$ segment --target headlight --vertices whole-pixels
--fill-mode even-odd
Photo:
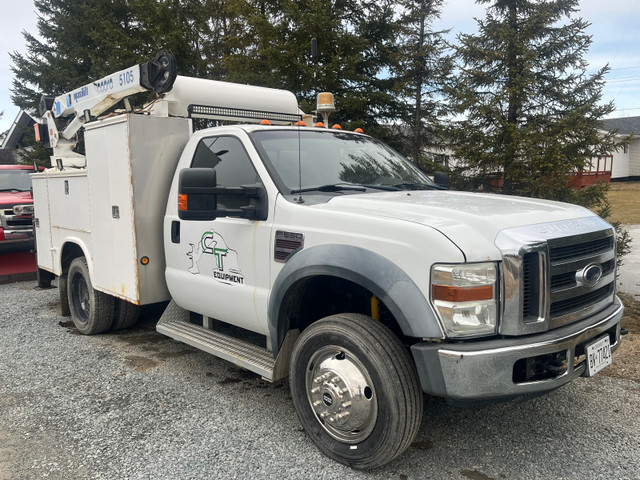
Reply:
[[[26,215],[33,214],[34,212],[34,206],[32,205],[17,205],[13,207],[13,211],[15,215]]]
[[[472,264],[437,265],[432,268],[431,283],[431,290],[432,303],[442,323],[447,335],[451,337],[472,337],[495,334],[497,325],[497,272],[495,263],[478,263]]]

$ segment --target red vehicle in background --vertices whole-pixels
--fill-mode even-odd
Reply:
[[[0,253],[29,250],[33,248],[33,199],[31,189],[31,181],[30,174],[37,172],[33,166],[23,165],[0,165]]]

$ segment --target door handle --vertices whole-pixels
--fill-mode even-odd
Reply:
[[[173,220],[171,224],[171,239],[172,243],[176,243],[179,244],[180,242],[180,223],[181,222]]]

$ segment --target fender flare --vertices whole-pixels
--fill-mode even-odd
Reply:
[[[269,300],[268,313],[268,324],[273,353],[277,354],[289,328],[288,322],[281,318],[281,306],[290,288],[303,279],[320,275],[337,277],[348,280],[360,285],[373,293],[384,303],[393,315],[405,335],[418,338],[445,338],[442,329],[428,301],[413,280],[398,266],[383,256],[364,248],[346,245],[330,244],[308,248],[297,253],[288,260],[274,282]],[[429,274],[425,265],[425,275]]]
[[[93,279],[93,261],[92,257],[88,255],[89,250],[90,251],[84,241],[78,237],[69,237],[64,239],[55,260],[56,275],[63,275],[63,254],[66,248],[72,245],[78,248],[86,259],[91,278]]]

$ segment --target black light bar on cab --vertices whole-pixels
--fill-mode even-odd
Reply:
[[[189,117],[194,118],[204,118],[221,120],[245,121],[258,123],[263,120],[268,120],[273,123],[288,124],[300,121],[302,118],[302,114],[295,114],[276,112],[245,109],[227,107],[203,105],[195,105],[193,104],[188,106]]]

